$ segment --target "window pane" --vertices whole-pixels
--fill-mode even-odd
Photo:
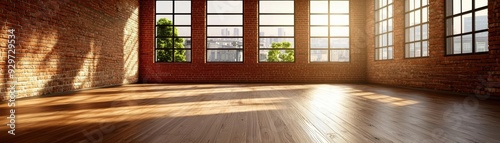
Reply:
[[[311,38],[310,44],[310,48],[328,48],[328,38]]]
[[[425,56],[423,57],[428,56],[428,42],[427,41],[423,41],[422,44],[422,56]]]
[[[242,27],[207,27],[207,36],[243,36],[243,32]]]
[[[292,49],[290,50],[259,50],[259,61],[262,62],[294,62],[294,50]]]
[[[393,31],[393,22],[392,17],[390,20],[389,18],[387,22],[388,24],[387,28],[389,32],[392,31]]]
[[[330,38],[330,47],[333,48],[349,48],[349,38]]]
[[[472,53],[472,34],[470,34],[462,36],[462,52],[465,53]]]
[[[417,41],[421,40],[421,33],[420,26],[416,26],[415,29],[415,41]]]
[[[483,9],[485,10],[482,10],[475,12],[475,30],[478,31],[476,30],[481,30],[488,29],[488,9]]]
[[[172,41],[173,38],[156,38],[156,48],[160,49],[161,47],[162,49],[169,48],[174,48],[173,45],[173,41],[172,43],[173,39]]]
[[[390,33],[388,33],[388,44],[389,46],[393,45],[393,39],[392,32]]]
[[[311,25],[328,25],[328,15],[311,15],[310,18]]]
[[[311,62],[327,62],[328,60],[328,51],[326,50],[311,50]]]
[[[471,32],[472,30],[472,14],[470,13],[468,14],[466,14],[462,16],[462,33],[464,33]]]
[[[269,27],[261,26],[260,29],[259,35],[262,36],[294,36],[294,27]]]
[[[422,40],[424,40],[428,39],[428,24],[424,24],[423,26],[422,24]]]
[[[177,31],[178,36],[191,36],[191,27],[174,27],[178,30]]]
[[[242,13],[243,11],[243,2],[241,1],[207,1],[207,13]]]
[[[453,42],[453,38],[451,37],[449,38],[447,38],[446,41],[446,50],[447,54],[454,54],[454,50],[453,47],[454,43]]]
[[[452,2],[453,8],[453,14],[457,14],[461,12],[461,5],[460,0],[449,0]]]
[[[158,21],[163,18],[167,18],[165,19],[172,21],[173,20],[173,16],[171,15],[156,15],[156,23],[158,26]]]
[[[489,50],[488,47],[488,31],[484,32],[478,33],[475,34],[475,40],[476,52],[485,52]]]
[[[260,48],[285,48],[287,47],[278,46],[280,45],[275,45],[275,47],[271,46],[274,44],[272,43],[281,44],[283,42],[289,42],[290,46],[289,48],[294,48],[294,38],[260,38],[259,45]]]
[[[389,47],[387,50],[388,59],[393,59],[393,47]]]
[[[349,27],[338,27],[332,26],[330,29],[330,36],[349,36]]]
[[[181,45],[183,46],[181,47],[174,47],[177,48],[189,48],[187,49],[191,48],[191,42],[192,44],[191,39],[192,38],[176,38],[176,41],[179,43],[183,43]]]
[[[410,54],[409,57],[414,57],[415,53],[415,47],[414,43],[411,43],[409,47]]]
[[[175,19],[174,24],[177,25],[191,25],[191,15],[175,15]]]
[[[191,2],[189,1],[175,1],[175,9],[174,7],[175,13],[191,13]]]
[[[333,25],[349,25],[349,15],[331,15],[330,18],[330,24]]]
[[[330,1],[330,13],[349,13],[349,1]]]
[[[452,8],[453,0],[446,0],[446,16],[451,16],[453,12],[453,6]]]
[[[349,60],[349,50],[333,50],[330,52],[331,56],[330,59],[331,61],[340,62],[348,62]]]
[[[156,36],[159,37],[173,37],[174,35],[173,30],[173,26],[156,26]]]
[[[156,1],[156,13],[172,13],[173,11],[173,2],[171,1]]]
[[[462,2],[461,6],[462,4],[462,10],[460,11],[464,12],[472,10],[472,0],[461,0]]]
[[[243,60],[243,51],[241,50],[207,50],[207,62],[242,62]]]
[[[459,16],[455,17],[453,19],[453,34],[460,34],[461,32],[462,27],[461,24],[461,17]]]
[[[243,21],[242,21],[243,16],[241,15],[207,15],[208,25],[243,25]]]
[[[259,3],[259,7],[260,13],[294,13],[294,1],[260,1]]]
[[[294,15],[260,15],[260,20],[259,18],[260,25],[294,25]]]
[[[475,0],[475,8],[478,8],[483,7],[488,5],[488,0]]]
[[[427,8],[423,8],[422,11],[422,23],[428,22],[428,8],[426,7]]]
[[[311,32],[310,30],[311,36],[328,36],[328,27],[311,27]]]
[[[310,12],[313,13],[328,13],[328,1],[311,1],[310,4]]]
[[[415,44],[414,42],[415,56],[416,57],[421,57],[421,43],[420,42],[416,42]]]
[[[243,48],[243,42],[242,44],[243,39],[241,38],[207,38],[207,48],[232,48],[239,49]]]
[[[446,34],[447,36],[452,35],[453,35],[453,20],[452,22],[453,19],[452,18],[448,18],[447,20],[446,18]]]
[[[415,17],[415,24],[420,24],[420,20],[421,18],[420,13],[421,15],[420,10],[416,10],[414,13],[415,15],[414,19]]]
[[[456,54],[461,54],[462,52],[461,43],[462,45],[461,41],[461,37],[459,36],[455,37],[453,37],[453,53]]]

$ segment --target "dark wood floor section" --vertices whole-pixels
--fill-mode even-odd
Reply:
[[[6,117],[9,109],[4,102],[0,107],[2,112],[0,141],[28,143],[35,142],[134,142],[140,143],[185,142],[249,143],[272,142],[320,143],[325,142],[496,142],[500,142],[500,102],[472,96],[462,96],[373,85],[339,84],[133,84],[118,87],[89,90],[67,95],[27,99],[17,101],[16,136],[7,135]]]

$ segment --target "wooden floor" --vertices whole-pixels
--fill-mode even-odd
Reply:
[[[333,142],[463,142],[500,142],[500,101],[485,100],[472,96],[462,96],[373,85],[339,84],[134,84],[117,87],[88,90],[68,95],[17,100],[16,137],[7,134],[6,117],[9,109],[6,103],[1,103],[0,124],[0,142],[38,143],[49,142],[115,142],[158,143],[197,142],[237,143],[242,142],[255,143],[264,142],[273,143],[283,142],[310,143]]]

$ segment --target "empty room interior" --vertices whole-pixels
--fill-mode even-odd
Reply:
[[[500,28],[500,1],[496,0],[1,0],[0,5],[0,97],[0,142],[15,143],[41,143],[50,142],[73,143],[178,143],[182,142],[205,143],[334,143],[405,142],[500,142]]]

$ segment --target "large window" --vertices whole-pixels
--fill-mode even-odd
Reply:
[[[393,59],[393,5],[392,7],[393,0],[375,0],[375,60],[384,60]]]
[[[475,53],[486,52],[488,51],[488,11],[487,7],[488,3],[488,0],[446,0],[446,53],[447,55]]]
[[[428,17],[428,0],[406,0],[405,5],[405,58],[425,57],[429,56],[428,55],[428,32],[429,26]]]
[[[311,0],[310,3],[310,62],[350,62],[350,41],[349,37],[350,33],[349,24],[349,0]]]
[[[155,41],[155,62],[191,62],[191,0],[156,0]]]
[[[259,62],[294,62],[294,0],[260,0],[259,3]]]
[[[243,62],[243,0],[207,0],[207,62]]]

